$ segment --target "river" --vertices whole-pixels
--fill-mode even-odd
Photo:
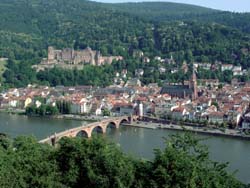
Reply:
[[[134,156],[152,159],[154,155],[152,150],[156,148],[164,149],[164,140],[163,138],[173,134],[180,133],[172,130],[154,129],[156,130],[142,128],[128,127],[123,126],[118,130],[113,130],[108,132],[107,137],[114,141],[121,147],[123,151]],[[239,140],[231,138],[200,135],[198,137],[209,138],[203,142],[209,147],[211,159],[221,162],[230,162],[229,170],[231,171],[238,170],[236,176],[242,181],[246,183],[250,183],[250,141],[244,140]],[[36,117],[32,118],[24,116],[4,114],[0,112],[0,132],[5,133],[12,137],[15,137],[21,135],[32,135],[39,139],[44,138],[51,134],[75,127],[79,126],[82,124],[87,124],[87,122],[72,120],[50,119],[40,118]]]

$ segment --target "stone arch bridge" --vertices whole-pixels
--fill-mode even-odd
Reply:
[[[108,128],[114,128],[118,129],[120,126],[122,122],[132,123],[132,122],[137,120],[139,118],[136,116],[123,116],[121,117],[114,117],[105,119],[101,121],[92,123],[85,125],[67,130],[59,133],[55,133],[55,134],[48,137],[44,139],[39,141],[39,143],[46,143],[51,145],[55,145],[62,137],[74,137],[79,136],[89,138],[91,137],[94,130],[101,133],[105,134]]]

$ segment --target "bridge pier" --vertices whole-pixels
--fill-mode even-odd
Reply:
[[[54,137],[52,137],[51,140],[51,145],[54,146],[55,146],[56,142],[56,138]]]
[[[55,146],[57,141],[56,138],[57,140],[56,134],[55,132],[54,134],[51,138],[51,145],[54,146]]]

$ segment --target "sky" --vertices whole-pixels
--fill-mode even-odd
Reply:
[[[171,2],[185,3],[188,4],[198,5],[211,8],[222,10],[232,11],[237,12],[250,12],[250,0],[167,0],[165,1]],[[132,2],[151,1],[163,1],[165,0],[97,0],[95,1],[104,2],[114,3],[121,2]]]

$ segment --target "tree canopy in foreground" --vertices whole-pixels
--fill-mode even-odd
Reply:
[[[155,156],[153,160],[145,160],[134,158],[125,154],[114,144],[103,138],[98,137],[94,137],[90,139],[74,138],[62,138],[57,149],[45,144],[40,144],[32,137],[19,137],[13,140],[2,136],[0,142],[0,187],[16,188],[37,187],[51,187],[96,188],[173,188],[181,188],[185,187],[190,188],[198,187],[203,188],[229,188],[231,187],[240,188],[248,187],[240,182],[231,174],[226,171],[227,164],[221,164],[210,160],[207,148],[203,145],[199,144],[200,141],[188,134],[182,136],[176,135],[166,139],[166,148],[163,150],[155,150]]]

